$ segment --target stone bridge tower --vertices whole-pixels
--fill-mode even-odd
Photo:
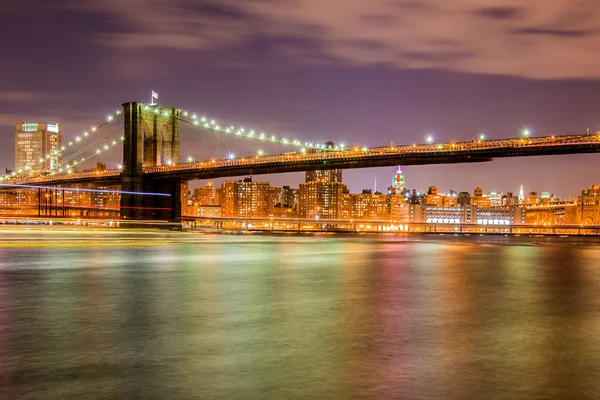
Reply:
[[[131,194],[123,193],[121,197],[121,217],[125,219],[164,220],[177,220],[181,215],[181,181],[144,179],[141,167],[167,165],[180,162],[179,118],[182,109],[132,102],[123,104],[124,113],[123,171],[121,177],[123,192],[169,193],[170,197]]]

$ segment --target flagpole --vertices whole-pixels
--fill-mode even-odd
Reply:
[[[151,101],[150,105],[154,105],[154,100],[153,91],[151,91]]]

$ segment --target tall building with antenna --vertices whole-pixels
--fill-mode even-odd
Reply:
[[[392,185],[389,190],[389,194],[396,195],[403,195],[406,188],[406,184],[404,175],[401,169],[401,166],[398,166],[398,171],[394,174],[393,179]]]
[[[524,198],[523,185],[521,185],[519,194],[518,201],[519,204],[523,204],[524,200]]]

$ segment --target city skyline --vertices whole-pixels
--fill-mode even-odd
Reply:
[[[290,133],[307,140],[322,140],[369,145],[422,143],[430,133],[439,141],[470,140],[484,132],[487,138],[517,137],[523,127],[531,127],[533,135],[593,131],[600,127],[595,98],[600,89],[599,77],[594,67],[598,57],[591,49],[598,38],[593,34],[596,11],[568,2],[519,4],[506,0],[487,7],[475,7],[463,1],[441,6],[426,1],[398,3],[397,9],[379,0],[377,7],[356,3],[342,14],[336,4],[318,16],[307,13],[313,1],[302,0],[295,13],[283,4],[270,9],[257,4],[244,5],[228,1],[178,2],[171,17],[159,18],[165,0],[141,7],[136,1],[116,4],[106,0],[95,0],[79,6],[65,1],[52,2],[30,1],[32,6],[13,4],[0,14],[0,44],[19,63],[2,63],[0,73],[10,78],[0,92],[0,168],[14,166],[11,137],[16,123],[43,120],[56,121],[62,124],[65,139],[71,138],[127,100],[149,101],[151,89],[160,94],[160,103],[202,111],[217,118],[278,133]],[[552,190],[561,197],[573,196],[597,180],[600,158],[596,154],[500,160],[488,164],[406,167],[414,182],[443,182],[450,188],[483,186],[493,191],[516,191],[520,185]],[[346,182],[355,193],[375,181],[386,182],[392,167],[347,171]],[[414,20],[414,45],[404,42],[403,35],[402,25],[393,23],[409,16]],[[348,33],[341,20],[368,26],[381,34]],[[425,10],[448,17],[433,30],[420,14]],[[289,181],[302,181],[299,172],[291,179],[284,175],[265,178],[280,186]],[[18,42],[10,39],[25,18],[30,23]],[[485,45],[487,39],[497,52],[509,54],[501,59]],[[450,29],[457,24],[480,34]],[[44,74],[33,74],[43,58]],[[279,22],[284,16],[292,21],[287,28]],[[46,20],[53,20],[53,30],[43,28]],[[203,27],[204,36],[195,33],[190,27]],[[373,15],[371,9],[385,10],[385,15]],[[174,18],[183,20],[181,27],[169,22]],[[223,26],[231,27],[226,34],[218,35]],[[130,22],[124,31],[122,21]]]

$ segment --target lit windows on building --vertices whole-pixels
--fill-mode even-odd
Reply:
[[[62,136],[59,124],[44,123],[17,123],[15,134],[15,170],[40,171],[57,170],[61,157]]]
[[[355,194],[351,195],[352,203],[352,212],[351,217],[355,219],[376,221],[375,220],[390,220],[390,205],[389,196],[379,193],[373,193],[369,190],[363,190],[363,194]]]
[[[227,217],[254,218],[260,218],[269,216],[271,200],[270,195],[270,186],[268,182],[253,182],[251,177],[238,181],[226,181],[222,183],[221,192],[221,208],[222,216]]]

